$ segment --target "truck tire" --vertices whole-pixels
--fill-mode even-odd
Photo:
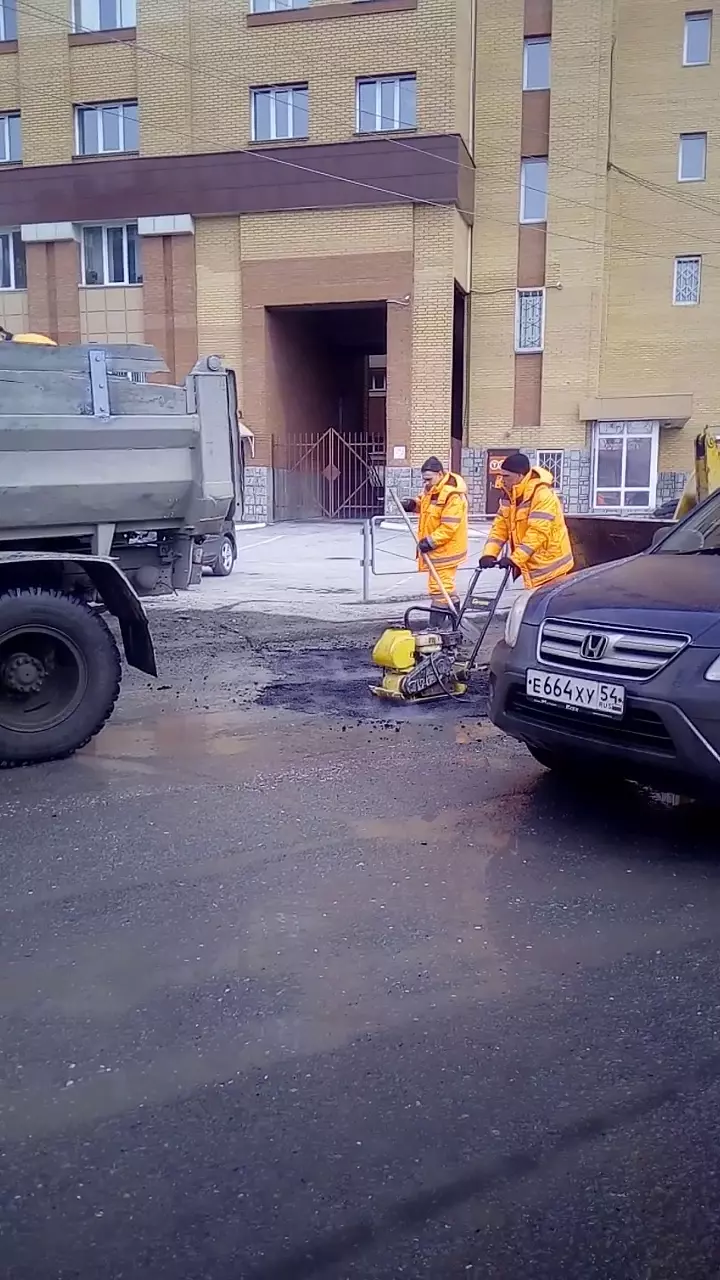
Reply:
[[[0,769],[66,758],[90,741],[104,725],[112,711],[119,693],[121,673],[120,655],[114,638],[103,618],[79,599],[51,589],[12,589],[0,595]]]

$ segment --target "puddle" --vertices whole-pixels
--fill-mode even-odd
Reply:
[[[485,716],[487,708],[487,680],[479,675],[474,678],[470,693],[458,699],[443,698],[422,703],[398,703],[373,696],[369,687],[380,682],[381,672],[368,661],[368,648],[323,651],[315,650],[274,656],[271,665],[277,678],[263,690],[258,699],[258,705],[313,714],[350,716],[358,720],[407,721],[425,720],[462,722]],[[468,723],[468,733],[478,732]],[[475,740],[471,735],[465,741]]]
[[[152,724],[111,724],[82,752],[85,757],[131,760],[186,757],[196,760],[200,755],[221,756],[236,756],[252,750],[257,735],[240,731],[238,722],[242,720],[242,713],[212,712],[207,713],[195,711],[168,716]]]

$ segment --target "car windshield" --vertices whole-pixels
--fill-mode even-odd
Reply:
[[[656,552],[662,554],[720,554],[720,491],[713,495],[694,511],[655,548]]]

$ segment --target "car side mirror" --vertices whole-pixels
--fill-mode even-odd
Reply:
[[[662,528],[656,529],[652,536],[651,547],[656,546],[659,542],[663,540],[671,526],[663,526]]]

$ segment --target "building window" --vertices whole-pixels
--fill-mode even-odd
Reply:
[[[15,113],[0,114],[0,163],[17,163],[21,161],[22,157],[20,113]]]
[[[537,465],[552,473],[553,481],[553,485],[558,490],[562,488],[563,472],[563,450],[539,450],[537,456]]]
[[[78,155],[94,155],[139,151],[138,110],[137,100],[117,103],[106,103],[76,108],[76,146]]]
[[[25,247],[19,229],[0,232],[0,290],[23,290],[27,288],[27,281]]]
[[[261,13],[292,9],[306,8],[308,5],[309,0],[250,0],[250,13]]]
[[[654,507],[657,482],[659,424],[655,422],[600,422],[595,424],[593,446],[593,505],[599,508],[646,510]]]
[[[546,90],[550,88],[551,57],[551,42],[550,37],[540,37],[538,38],[529,38],[524,41],[523,66],[523,90]]]
[[[676,257],[674,267],[673,301],[675,305],[697,305],[700,300],[701,270],[702,258],[698,256]]]
[[[252,89],[252,141],[266,141],[308,137],[309,123],[308,84],[298,84]]]
[[[73,25],[75,32],[112,30],[136,27],[136,0],[73,0]]]
[[[520,223],[532,223],[545,222],[547,218],[548,166],[547,157],[535,159],[522,159],[521,167]]]
[[[386,385],[387,355],[371,355],[367,357],[367,385],[368,395],[372,397],[381,397],[386,395]]]
[[[706,176],[707,133],[694,133],[692,134],[681,134],[679,140],[678,163],[678,181],[704,181]]]
[[[85,226],[82,230],[82,283],[87,286],[133,285],[142,283],[137,224],[130,224]]]
[[[517,352],[539,352],[543,351],[544,329],[545,289],[520,289],[516,293],[515,348]]]
[[[0,41],[17,40],[17,17],[16,0],[0,0]]]
[[[711,59],[712,15],[710,11],[701,12],[687,13],[685,17],[683,55],[683,65],[688,66],[708,65]]]
[[[393,131],[417,128],[417,116],[416,76],[412,74],[400,76],[358,79],[356,83],[356,130],[360,133]]]

